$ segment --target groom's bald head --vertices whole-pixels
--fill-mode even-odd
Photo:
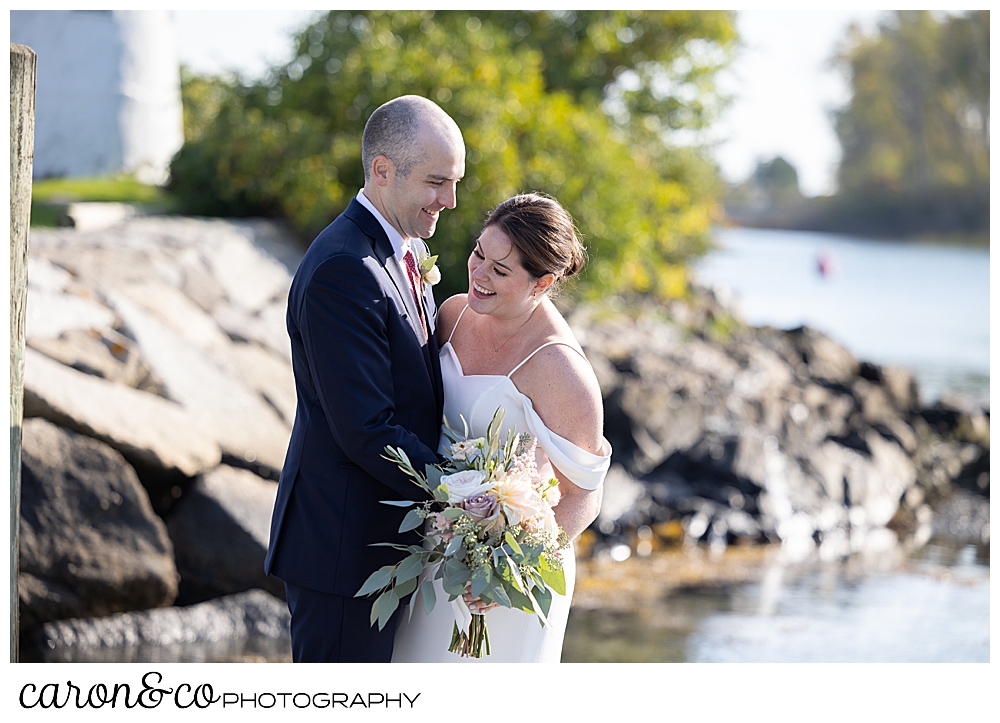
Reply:
[[[381,155],[386,157],[393,163],[399,176],[406,177],[414,166],[426,160],[426,144],[420,142],[423,132],[427,131],[461,145],[464,145],[460,129],[452,118],[433,102],[420,96],[406,95],[390,100],[375,110],[365,125],[362,141],[362,158],[366,183],[370,180],[373,159]]]

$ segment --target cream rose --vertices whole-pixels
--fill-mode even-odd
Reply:
[[[440,482],[445,485],[449,495],[448,503],[453,504],[460,503],[470,496],[489,491],[493,486],[486,481],[484,473],[477,470],[467,470],[461,472],[442,476]]]

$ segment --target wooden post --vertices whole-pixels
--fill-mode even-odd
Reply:
[[[11,324],[10,351],[10,427],[11,541],[11,662],[18,662],[19,634],[18,588],[19,558],[19,520],[21,477],[21,433],[23,414],[23,381],[27,287],[28,230],[30,222],[32,179],[36,69],[36,53],[27,46],[11,43],[10,48],[10,261]]]

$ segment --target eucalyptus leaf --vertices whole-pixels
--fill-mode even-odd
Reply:
[[[372,605],[370,616],[370,626],[375,624],[375,623],[378,618],[381,596],[376,599]]]
[[[525,586],[521,578],[516,562],[508,555],[508,567],[510,571],[511,579],[516,588],[521,592],[525,592]]]
[[[555,569],[543,564],[539,569],[540,574],[545,583],[555,592],[561,595],[566,595],[566,583],[564,570],[560,569]]]
[[[502,582],[499,578],[493,577],[489,591],[489,597],[495,602],[508,608],[512,607],[511,599],[505,590]]]
[[[415,529],[421,526],[424,520],[417,509],[413,509],[408,511],[400,525],[398,532],[403,533]]]
[[[456,536],[450,540],[443,555],[450,557],[456,555],[462,548],[464,538],[460,536]]]
[[[446,589],[460,584],[463,588],[469,580],[471,572],[467,566],[454,558],[450,558],[444,565],[444,578],[443,582]]]
[[[547,615],[543,610],[537,598],[538,591],[544,588],[536,588],[533,590],[528,590],[528,596],[535,614],[539,617],[543,624],[547,624]]]
[[[419,578],[417,576],[400,583],[398,582],[393,588],[399,598],[401,599],[412,593],[416,590]]]
[[[423,569],[423,563],[421,555],[413,554],[401,561],[396,569],[395,578],[397,586],[402,583],[418,577]]]
[[[423,605],[425,614],[429,614],[435,606],[436,602],[436,594],[432,580],[425,580],[421,586],[421,593],[423,600]]]
[[[441,477],[444,475],[444,471],[433,465],[426,465],[426,480],[428,485],[431,489],[435,489],[439,486]]]
[[[359,597],[371,594],[383,588],[391,582],[394,572],[394,566],[383,566],[378,570],[371,574],[359,590],[354,597]]]
[[[492,579],[491,568],[487,565],[482,565],[474,570],[471,577],[471,593],[473,597],[480,597],[487,588]]]
[[[523,552],[522,549],[512,534],[508,530],[504,536],[507,543],[515,554],[519,556],[523,556]]]
[[[533,589],[532,593],[535,599],[545,616],[548,616],[551,604],[553,598],[552,593],[549,589],[543,586],[538,586]]]
[[[380,503],[382,504],[399,507],[409,507],[417,503],[415,501],[399,500],[381,500]]]
[[[453,520],[457,519],[468,514],[468,513],[461,509],[452,507],[444,510],[441,514],[445,517]]]
[[[529,613],[533,613],[534,609],[531,600],[524,594],[511,585],[504,585],[504,590],[507,594],[511,604],[511,607],[522,610]]]
[[[388,622],[393,613],[397,608],[399,604],[399,598],[394,589],[390,589],[384,593],[379,599],[380,601],[378,615],[379,630],[382,630]]]

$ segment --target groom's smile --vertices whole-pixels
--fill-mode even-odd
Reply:
[[[390,187],[384,197],[387,220],[406,238],[429,238],[435,232],[440,213],[443,209],[456,207],[456,186],[465,171],[465,147],[455,139],[432,131],[426,131],[423,135],[420,156],[423,160],[415,164],[405,176],[397,172],[393,173]]]

